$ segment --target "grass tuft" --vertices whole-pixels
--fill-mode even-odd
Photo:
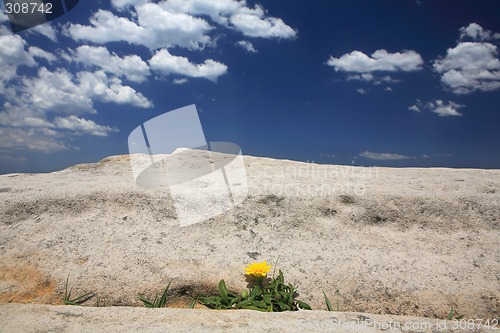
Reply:
[[[63,301],[65,305],[81,306],[82,305],[86,302],[93,298],[97,295],[95,292],[89,292],[81,294],[76,297],[72,298],[71,294],[73,290],[72,286],[68,291],[69,278],[69,274],[66,280],[64,296],[63,297]]]
[[[138,299],[143,302],[144,305],[149,308],[161,308],[165,307],[167,301],[167,297],[168,291],[171,283],[170,281],[162,293],[161,296],[158,294],[155,296],[154,300],[149,300],[147,299],[143,296],[138,296]]]

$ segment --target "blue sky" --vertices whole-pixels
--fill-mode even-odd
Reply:
[[[171,110],[192,104],[197,106],[207,141],[228,141],[240,145],[243,154],[331,164],[391,166],[500,168],[500,63],[498,52],[500,41],[500,1],[402,0],[398,1],[338,0],[298,1],[174,0],[160,1],[112,0],[108,1],[82,1],[69,13],[51,22],[17,34],[12,34],[6,15],[0,15],[0,173],[53,171],[78,163],[95,162],[107,156],[128,153],[127,139],[130,132],[145,121]]]

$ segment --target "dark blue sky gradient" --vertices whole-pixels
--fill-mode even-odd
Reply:
[[[239,31],[220,28],[216,47],[197,51],[176,48],[168,49],[172,54],[189,57],[191,62],[200,63],[209,58],[228,65],[228,71],[214,83],[205,79],[189,79],[188,84],[174,85],[171,80],[182,76],[163,78],[153,75],[144,83],[131,85],[155,103],[155,108],[149,109],[95,102],[94,106],[98,113],[88,117],[97,123],[111,126],[120,130],[106,137],[74,136],[70,144],[79,149],[48,153],[38,153],[27,151],[1,152],[26,159],[22,161],[0,160],[0,173],[19,172],[43,172],[57,170],[76,163],[95,162],[107,156],[128,153],[127,140],[130,131],[145,121],[170,110],[196,103],[207,140],[234,142],[242,148],[242,154],[332,164],[357,165],[480,168],[500,168],[500,90],[487,92],[477,91],[464,95],[455,94],[442,85],[439,74],[432,70],[432,62],[457,45],[460,28],[474,22],[493,32],[500,32],[500,1],[444,1],[440,0],[400,1],[327,0],[309,1],[272,0],[260,2],[270,15],[280,18],[299,33],[294,40],[244,38]],[[374,85],[366,82],[345,80],[350,73],[337,72],[325,63],[332,56],[337,58],[356,50],[369,55],[380,48],[392,53],[413,50],[419,53],[424,61],[423,69],[415,72],[375,73],[382,75],[388,74],[402,82],[389,84],[393,91],[384,91],[388,85]],[[418,99],[452,101],[466,106],[460,109],[462,117],[441,117],[427,109],[419,113],[407,110]],[[58,19],[56,23],[77,22],[88,24],[89,16],[99,8],[111,8],[105,1],[80,1],[79,5],[69,14]],[[46,50],[64,50],[80,46],[67,36],[61,36],[57,44],[33,34],[21,33],[27,41]],[[128,45],[124,43],[106,43],[107,49],[120,55],[137,54],[147,61],[153,55],[145,47]],[[359,156],[364,151],[405,155],[412,158],[397,160],[374,160]],[[233,45],[240,39],[249,39],[259,53],[249,53]],[[365,94],[358,93],[359,88],[370,90]],[[256,2],[246,1],[252,7]]]

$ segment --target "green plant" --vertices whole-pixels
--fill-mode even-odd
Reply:
[[[224,280],[220,280],[218,285],[219,295],[211,296],[202,296],[197,299],[205,306],[214,309],[248,309],[267,312],[294,311],[301,309],[311,310],[311,308],[308,304],[297,299],[297,288],[290,284],[285,283],[283,272],[280,269],[278,276],[264,280],[270,270],[270,266],[264,263],[253,263],[246,268],[247,274],[251,282],[248,291],[243,291],[239,295],[228,291]]]
[[[334,311],[332,305],[325,292],[323,291],[324,296],[328,311]],[[338,300],[336,303],[336,307],[335,311],[340,311],[340,306]]]
[[[64,297],[63,295],[63,301],[65,305],[69,305],[80,306],[91,299],[97,295],[95,292],[89,292],[81,294],[79,296],[72,298],[71,294],[73,290],[72,286],[68,291],[69,276],[68,274],[67,280],[66,278]]]
[[[138,296],[138,299],[143,302],[144,305],[149,308],[161,308],[165,307],[167,299],[168,290],[171,282],[170,281],[162,293],[161,296],[158,294],[155,296],[154,300],[149,300],[145,298],[143,297],[145,296]]]
[[[448,320],[454,320],[452,319],[458,320],[462,319],[464,317],[463,313],[461,316],[458,312],[457,313],[454,309],[452,305],[450,308],[450,311],[447,317]]]
[[[189,308],[194,309],[199,297],[199,295],[197,295],[194,297],[193,298],[190,304]]]

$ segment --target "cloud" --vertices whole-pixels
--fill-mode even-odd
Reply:
[[[244,9],[247,8],[244,1],[224,0],[212,1],[214,0],[171,0],[166,3],[166,5],[169,9],[175,12],[179,12],[188,13],[194,15],[208,15],[213,21],[224,25],[228,25],[228,16]]]
[[[417,99],[416,103],[408,108],[409,110],[420,113],[423,110],[428,110],[437,114],[442,117],[463,116],[458,110],[465,107],[465,105],[461,105],[456,103],[452,101],[445,102],[441,100],[432,101],[425,103],[418,99]]]
[[[417,105],[413,105],[408,108],[408,109],[412,111],[420,113],[421,111],[420,107],[417,106]]]
[[[189,82],[189,80],[185,78],[181,78],[179,79],[175,79],[174,78],[173,83],[177,85],[182,85],[188,82]]]
[[[150,74],[149,68],[148,64],[141,59],[138,55],[129,55],[122,58],[115,54],[111,54],[105,46],[92,46],[84,45],[77,48],[73,53],[73,57],[74,61],[81,63],[89,67],[96,67],[101,69],[107,73],[113,74],[119,77],[124,77],[130,81],[139,83],[145,81]]]
[[[363,88],[359,88],[355,90],[360,94],[365,95],[369,93],[369,90]]]
[[[37,58],[44,59],[50,63],[51,63],[57,60],[57,58],[52,54],[37,47],[31,46],[30,46],[28,50],[28,52],[33,58]]]
[[[211,59],[205,60],[204,64],[193,64],[185,57],[171,55],[166,49],[162,49],[153,56],[149,62],[152,69],[156,70],[165,75],[176,74],[198,78],[205,78],[210,80],[216,82],[219,77],[227,72],[227,66]]]
[[[94,121],[81,118],[73,115],[64,118],[60,117],[55,118],[54,123],[57,128],[72,130],[74,132],[73,134],[85,133],[96,136],[107,136],[111,132],[117,132],[117,130],[110,127],[96,124]]]
[[[77,40],[85,40],[100,44],[115,41],[122,41],[137,45],[142,45],[152,50],[176,47],[192,49],[199,49],[215,44],[210,34],[215,28],[204,18],[195,15],[209,16],[214,22],[227,28],[234,29],[249,37],[274,38],[292,38],[296,37],[296,32],[279,18],[267,17],[262,7],[258,6],[252,9],[246,6],[244,1],[224,0],[217,1],[201,0],[174,0],[157,3],[150,3],[143,1],[135,2],[128,0],[112,0],[115,9],[122,10],[133,5],[132,18],[118,16],[107,10],[99,10],[90,19],[90,25],[71,24],[66,27],[66,34]]]
[[[373,80],[375,76],[370,73],[362,73],[364,74],[356,75],[349,75],[347,78],[348,81],[355,80],[361,81],[365,81],[369,82]]]
[[[248,52],[253,53],[257,53],[258,51],[256,50],[251,42],[245,40],[241,40],[236,43],[236,45],[244,49]]]
[[[67,34],[75,40],[85,40],[100,44],[116,41],[123,41],[131,44],[142,45],[152,50],[177,46],[192,49],[200,49],[212,42],[211,39],[207,34],[212,28],[204,19],[198,18],[182,13],[172,13],[164,9],[161,4],[147,3],[136,7],[137,23],[134,22],[125,17],[118,17],[109,11],[103,10],[97,11],[90,19],[91,26],[86,26],[78,24],[70,24],[66,29]]]
[[[474,41],[484,41],[500,39],[500,33],[493,33],[492,31],[483,29],[479,24],[475,23],[470,23],[467,27],[463,27],[459,29],[460,33],[460,40],[464,40],[471,39]]]
[[[129,105],[139,108],[152,108],[154,103],[125,82],[143,83],[150,78],[152,72],[165,75],[175,75],[172,82],[176,84],[184,84],[191,78],[205,78],[214,82],[229,69],[226,65],[213,59],[195,62],[188,57],[172,55],[174,49],[201,50],[208,47],[215,47],[221,29],[229,30],[235,38],[232,42],[250,52],[256,51],[251,42],[241,36],[267,38],[294,38],[297,32],[278,18],[269,16],[262,6],[248,7],[244,0],[175,0],[163,1],[131,0],[111,0],[112,7],[107,10],[102,9],[92,14],[86,24],[69,23],[63,26],[41,25],[29,30],[26,34],[39,34],[55,42],[61,32],[78,43],[73,49],[51,53],[35,44],[30,46],[18,35],[13,35],[4,25],[0,25],[0,96],[3,104],[0,110],[0,149],[12,149],[41,151],[48,152],[74,148],[67,143],[71,135],[82,135],[105,136],[118,130],[111,126],[97,123],[85,115],[97,113],[97,102]],[[148,62],[136,54],[112,53],[106,44],[111,42],[119,42],[149,49],[151,57]],[[0,12],[0,22],[8,21],[7,16]],[[30,66],[31,70],[21,72],[22,66]],[[66,60],[65,69],[59,65]],[[29,38],[34,41],[41,38]]]
[[[401,80],[392,78],[392,77],[388,75],[382,76],[376,76],[371,73],[363,73],[361,74],[356,74],[347,76],[347,80],[350,81],[359,81],[368,82],[374,85],[388,84],[393,83],[397,83],[401,82]],[[389,88],[391,87],[387,87],[385,88]]]
[[[22,156],[14,156],[0,155],[0,160],[2,160],[12,162],[24,162],[28,159]]]
[[[291,39],[296,37],[296,31],[284,23],[281,19],[273,17],[263,18],[263,11],[255,10],[248,13],[241,13],[235,14],[230,17],[230,22],[240,31],[246,36],[252,37],[273,38]]]
[[[428,106],[431,110],[433,112],[437,114],[442,117],[457,116],[462,116],[462,113],[458,112],[458,109],[465,107],[466,106],[462,105],[449,101],[447,105],[441,100],[437,100],[433,102],[429,102],[429,106]]]
[[[8,16],[2,11],[0,11],[0,23],[3,23],[8,21]]]
[[[119,9],[123,9],[129,7],[133,5],[141,5],[146,3],[150,0],[111,0],[112,5],[116,8]]]
[[[498,53],[497,46],[486,41],[488,41],[500,39],[500,34],[486,30],[476,23],[472,23],[465,27],[460,28],[460,42],[453,48],[449,48],[445,56],[441,57],[434,61],[433,66],[434,71],[441,74],[441,81],[444,86],[456,94],[467,94],[477,91],[492,91],[500,88],[500,61],[498,58]],[[473,40],[464,42],[463,40]]]
[[[29,33],[36,33],[46,37],[52,41],[55,42],[57,41],[57,33],[56,31],[50,23],[46,23],[37,26],[26,31]]]
[[[281,19],[273,17],[266,17],[265,12],[262,6],[258,5],[253,8],[247,7],[245,1],[225,0],[214,1],[212,0],[171,0],[165,3],[165,7],[172,11],[192,14],[193,15],[207,15],[215,22],[222,25],[233,28],[239,31],[244,35],[250,37],[291,39],[296,37],[296,31],[286,24]]]
[[[375,51],[371,56],[368,56],[362,52],[358,51],[354,51],[350,53],[345,54],[338,58],[331,56],[327,63],[337,71],[364,73],[369,73],[379,71],[384,71],[395,72],[399,71],[408,72],[422,70],[423,61],[420,55],[413,50],[393,53],[390,53],[383,49]]]
[[[36,63],[32,56],[25,50],[26,43],[19,35],[2,35],[0,38],[0,59],[0,80],[2,83],[6,83],[15,77],[17,72],[17,68],[22,65],[34,67]]]
[[[77,76],[79,83],[79,89],[84,92],[84,95],[105,102],[110,102],[118,104],[127,104],[142,108],[152,108],[154,104],[141,94],[129,86],[124,86],[119,78],[108,78],[106,74],[102,71],[98,71],[96,72],[81,72],[77,74]]]
[[[28,108],[39,111],[43,113],[49,112],[75,114],[88,113],[96,113],[93,107],[93,102],[91,96],[74,81],[72,74],[65,70],[51,71],[43,66],[38,73],[38,77],[32,78],[22,78],[23,85],[20,89],[23,97],[19,96]]]
[[[379,153],[367,151],[361,152],[358,156],[374,160],[399,160],[412,159],[415,157],[391,153]]]
[[[435,61],[433,65],[434,70],[441,75],[441,82],[455,94],[468,94],[475,91],[492,91],[500,88],[500,63],[496,46],[490,43],[462,42],[455,47],[447,50],[446,56]]]
[[[42,128],[27,128],[29,129],[22,128],[0,127],[0,150],[7,150],[14,151],[27,150],[47,153],[52,152],[71,149],[63,141],[60,134],[50,129]]]
[[[151,107],[152,103],[141,94],[127,86],[123,86],[118,78],[108,78],[104,71],[90,72],[80,72],[75,75],[63,69],[51,71],[42,66],[36,77],[22,77],[13,89],[4,94],[5,102],[0,117],[2,132],[1,140],[7,142],[0,147],[16,149],[26,149],[40,151],[55,151],[69,148],[62,142],[67,135],[84,134],[99,136],[105,136],[117,130],[107,126],[99,125],[92,121],[76,116],[87,113],[92,114],[98,113],[93,106],[94,100],[119,104],[129,104],[144,108]],[[47,148],[40,147],[41,142],[46,144]],[[57,129],[68,130],[63,134]],[[39,140],[35,143],[29,140]]]

